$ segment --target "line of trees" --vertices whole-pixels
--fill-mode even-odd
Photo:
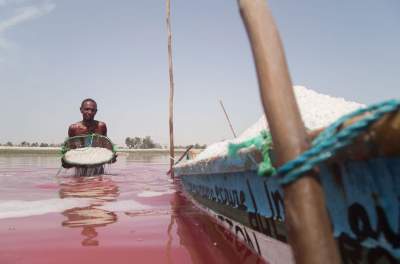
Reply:
[[[197,143],[193,145],[193,148],[196,149],[204,149],[208,146],[205,144],[202,145]],[[175,148],[185,149],[189,147],[191,145],[176,145]]]
[[[25,141],[20,142],[22,143],[16,144],[15,144],[10,141],[9,141],[4,144],[1,144],[0,142],[0,146],[12,146],[29,147],[59,147],[62,145],[60,144],[56,144],[50,143],[52,144],[47,143],[43,143],[33,142],[32,143]]]
[[[162,148],[160,144],[153,141],[150,136],[147,136],[143,138],[139,137],[132,137],[134,138],[128,137],[125,140],[125,142],[126,146],[131,149],[147,149],[158,148]]]
[[[128,137],[125,139],[125,143],[128,148],[133,149],[143,149],[162,148],[167,148],[165,147],[164,147],[160,144],[153,141],[153,139],[149,136],[147,136],[143,138],[139,137]],[[207,147],[207,145],[201,145],[197,143],[193,145],[193,148],[198,149],[203,149]],[[176,145],[175,148],[179,148],[184,149],[188,148],[191,145]]]
[[[166,148],[161,145],[161,144],[154,142],[152,138],[149,136],[147,136],[143,138],[139,137],[128,137],[125,139],[125,143],[128,148],[133,149],[143,149],[162,148]],[[41,142],[43,143],[33,142],[31,143],[27,141],[23,141],[19,144],[15,144],[10,141],[9,141],[5,143],[4,144],[0,143],[0,146],[8,146],[31,147],[59,147],[63,144],[58,144],[50,143],[52,144]],[[197,143],[193,145],[193,148],[198,149],[202,149],[206,148],[206,144],[202,145]],[[175,148],[185,149],[189,147],[191,145],[176,145]]]

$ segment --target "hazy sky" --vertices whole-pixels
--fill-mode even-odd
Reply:
[[[165,1],[157,0],[136,1],[128,0],[0,0],[0,143],[26,141],[55,143],[63,142],[68,125],[81,119],[79,108],[82,99],[90,96],[98,101],[98,119],[107,122],[110,137],[117,143],[123,143],[126,136],[150,136],[162,144],[168,143],[168,81],[167,38],[165,20]],[[368,104],[390,98],[399,97],[400,85],[400,0],[338,0],[332,1],[310,0],[269,0],[283,40],[293,83],[306,86],[316,91]],[[235,0],[171,0],[175,83],[175,139],[178,144],[208,143],[232,137],[218,100],[222,99],[238,134],[256,121],[262,113],[253,63],[249,45]]]

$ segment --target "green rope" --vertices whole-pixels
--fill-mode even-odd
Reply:
[[[115,154],[117,151],[117,146],[114,144],[112,144],[112,150]]]
[[[91,133],[90,136],[90,147],[92,147],[93,143],[93,141],[94,133]]]
[[[272,145],[272,139],[270,133],[264,130],[262,130],[258,136],[254,137],[242,142],[235,144],[231,142],[228,146],[228,156],[232,157],[236,156],[239,150],[244,148],[248,148],[254,146],[262,153],[263,160],[258,166],[258,174],[261,176],[268,176],[274,174],[276,170],[272,165],[269,153]]]
[[[284,185],[295,181],[304,175],[308,171],[329,159],[335,156],[337,152],[350,145],[351,145],[358,136],[368,130],[372,124],[381,119],[385,114],[400,111],[400,100],[394,99],[369,106],[365,108],[359,109],[353,112],[343,116],[329,126],[314,140],[311,148],[304,152],[295,159],[288,162],[278,169],[278,173],[277,176],[280,184]],[[346,127],[339,129],[346,121],[365,113],[370,113],[356,122]]]
[[[92,135],[96,137],[103,138],[105,138],[109,140],[110,142],[111,140],[106,136],[94,133],[91,134],[84,134],[71,137],[67,137],[64,142],[64,143],[69,140],[77,138],[85,138]]]
[[[66,146],[65,141],[61,148],[60,155],[64,156],[64,155],[68,150],[68,148]]]

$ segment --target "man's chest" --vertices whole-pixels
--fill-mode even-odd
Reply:
[[[79,134],[89,134],[94,133],[101,134],[101,130],[96,124],[94,125],[79,125],[76,129],[76,133]]]

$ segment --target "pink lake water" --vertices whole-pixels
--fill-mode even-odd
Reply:
[[[73,169],[60,171],[60,158],[54,155],[16,154],[8,155],[0,154],[0,264],[93,263],[101,264],[138,263],[263,263],[257,256],[238,241],[227,231],[191,204],[182,194],[178,183],[171,180],[166,174],[168,157],[160,154],[138,154],[120,155],[116,163],[106,168],[105,175],[89,177],[75,177]]]

